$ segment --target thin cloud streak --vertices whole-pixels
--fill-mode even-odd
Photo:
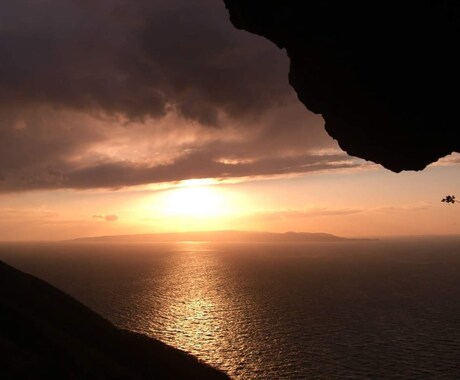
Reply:
[[[93,215],[92,218],[95,219],[99,219],[103,220],[107,222],[114,222],[118,220],[119,219],[117,215]]]
[[[364,211],[360,209],[340,209],[318,208],[312,208],[308,209],[288,210],[275,211],[259,212],[252,215],[251,218],[258,221],[269,222],[275,221],[292,220],[319,217],[342,216],[350,215],[360,213]]]

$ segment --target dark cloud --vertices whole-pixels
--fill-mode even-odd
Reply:
[[[360,163],[351,161],[339,152],[323,130],[322,119],[306,111],[297,101],[286,80],[288,59],[266,40],[237,30],[230,24],[223,3],[213,0],[138,1],[118,0],[87,1],[83,0],[18,0],[0,4],[0,160],[0,192],[65,188],[86,189],[103,187],[112,188],[193,178],[217,177],[222,178],[276,175],[355,167]],[[320,151],[333,148],[326,155]]]
[[[295,107],[286,107],[275,112],[267,112],[261,123],[246,131],[233,128],[213,129],[184,124],[177,126],[178,118],[162,125],[141,123],[127,127],[115,119],[99,119],[82,113],[54,110],[50,106],[32,109],[0,109],[0,168],[3,178],[0,182],[0,191],[18,191],[38,189],[110,187],[114,188],[155,182],[174,181],[197,177],[201,178],[217,176],[222,178],[297,173],[356,166],[357,162],[352,162],[338,151],[322,153],[314,150],[325,146],[320,130],[321,125],[319,118],[311,118],[310,130],[297,121],[304,111]]]
[[[45,107],[32,109],[15,107],[14,108],[0,107],[0,172],[2,167],[10,173],[25,167],[32,167],[37,164],[51,164],[59,159],[70,156],[78,152],[80,148],[90,142],[95,142],[103,138],[89,118],[76,118],[73,113],[56,112],[49,108]]]
[[[4,189],[11,190],[67,188],[81,189],[98,188],[121,188],[125,186],[131,186],[151,183],[170,182],[191,179],[212,177],[222,179],[237,177],[269,176],[278,175],[308,173],[326,170],[357,168],[361,164],[348,160],[345,155],[308,155],[270,159],[266,158],[255,161],[220,161],[219,156],[215,156],[210,152],[195,152],[180,158],[169,164],[148,167],[127,162],[114,162],[74,169],[69,168],[64,174],[56,176],[46,173],[42,176],[32,176],[28,178],[23,178],[19,181],[5,181]]]
[[[286,59],[275,53],[268,42],[234,30],[227,20],[228,16],[222,3],[208,0],[189,1],[105,0],[91,2],[70,0],[40,1],[18,0],[1,5],[0,62],[0,100],[4,103],[19,105],[34,103],[46,103],[73,108],[123,114],[134,119],[148,116],[160,116],[173,109],[188,118],[210,125],[219,124],[219,113],[223,112],[233,117],[252,116],[290,96],[290,90],[286,82]],[[264,62],[263,67],[253,65],[254,61]]]

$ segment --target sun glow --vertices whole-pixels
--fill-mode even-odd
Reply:
[[[140,197],[138,202],[130,208],[133,218],[133,224],[141,220],[143,227],[149,231],[166,232],[217,230],[245,228],[238,222],[253,209],[253,202],[249,201],[248,196],[238,189],[228,185],[224,185],[213,179],[204,180],[189,180],[174,184],[168,189],[154,191],[144,197]]]
[[[164,215],[171,216],[211,217],[223,215],[229,213],[229,206],[223,193],[211,186],[198,186],[190,185],[168,191],[165,195],[161,202],[161,210]]]

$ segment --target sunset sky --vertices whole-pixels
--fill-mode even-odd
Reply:
[[[230,23],[223,2],[214,0],[151,0],[49,1],[14,0],[0,6],[0,240],[65,239],[83,236],[175,231],[229,229],[243,230],[327,232],[343,236],[460,234],[460,205],[447,205],[439,201],[446,195],[460,191],[460,154],[452,154],[420,172],[392,173],[378,165],[348,156],[324,130],[324,120],[305,109],[288,83],[288,60],[285,53],[263,38],[235,29]]]

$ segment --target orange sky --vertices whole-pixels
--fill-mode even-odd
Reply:
[[[2,240],[57,239],[114,234],[223,229],[256,230],[281,232],[292,231],[327,232],[344,236],[418,235],[431,234],[460,234],[460,207],[439,202],[443,196],[460,188],[459,164],[447,164],[433,166],[422,172],[407,172],[395,174],[377,167],[285,177],[244,179],[226,183],[219,183],[213,180],[201,181],[189,181],[182,184],[167,184],[158,190],[136,187],[120,190],[59,190],[6,194],[0,196],[2,219],[0,223],[0,236]]]

